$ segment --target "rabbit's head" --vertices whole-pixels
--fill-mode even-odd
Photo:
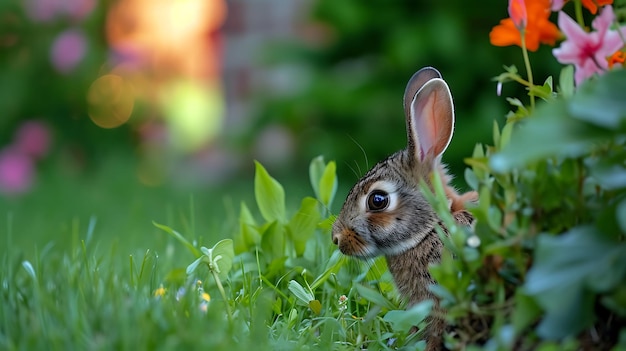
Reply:
[[[371,257],[379,255],[397,255],[419,244],[432,230],[438,221],[438,217],[419,189],[421,179],[429,185],[433,171],[441,172],[442,180],[447,183],[448,179],[440,160],[453,135],[454,117],[452,98],[448,86],[436,69],[427,67],[415,73],[408,83],[404,96],[404,107],[406,119],[408,142],[407,148],[397,152],[386,159],[381,161],[365,174],[351,190],[332,228],[332,240],[338,246],[341,252],[347,255],[361,257]]]

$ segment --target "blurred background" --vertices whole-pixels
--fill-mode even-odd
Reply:
[[[156,235],[150,220],[169,224],[185,232],[203,228],[202,236],[227,237],[238,213],[240,200],[253,200],[253,159],[258,159],[285,185],[288,203],[298,204],[300,197],[311,193],[308,178],[308,162],[317,155],[337,161],[340,185],[334,212],[338,210],[349,187],[378,160],[406,145],[402,98],[406,82],[422,66],[435,66],[450,85],[456,107],[457,123],[455,136],[444,160],[450,165],[458,186],[463,189],[463,158],[469,156],[476,142],[490,142],[493,120],[503,121],[508,108],[504,96],[525,96],[518,86],[506,85],[500,98],[492,78],[502,72],[502,66],[515,64],[523,71],[521,51],[516,47],[500,48],[489,45],[489,30],[507,15],[507,0],[485,0],[476,5],[463,0],[434,1],[278,0],[4,0],[0,3],[0,230],[0,235],[12,234],[14,243],[81,237],[96,221],[94,235],[117,240],[141,240]],[[536,82],[560,72],[548,46],[531,55]]]

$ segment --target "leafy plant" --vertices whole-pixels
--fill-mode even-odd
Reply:
[[[454,329],[445,339],[451,349],[474,347],[489,349],[619,349],[626,347],[626,318],[625,309],[626,265],[621,257],[626,255],[626,227],[623,219],[626,206],[626,104],[622,96],[626,86],[626,70],[610,70],[574,86],[574,68],[567,66],[560,73],[559,86],[555,87],[550,77],[540,86],[522,78],[515,67],[506,67],[504,73],[496,78],[500,83],[514,81],[527,86],[530,99],[539,98],[536,106],[529,106],[514,97],[508,99],[513,107],[503,128],[494,123],[492,145],[477,145],[467,163],[472,167],[464,172],[467,183],[480,194],[479,202],[470,209],[477,220],[472,231],[455,226],[446,207],[444,194],[440,189],[428,197],[452,231],[445,241],[451,255],[444,255],[441,263],[431,269],[439,285],[433,288],[448,311],[448,321]]]
[[[232,239],[221,240],[211,249],[204,247],[198,249],[178,232],[164,225],[154,224],[181,242],[196,259],[186,269],[188,287],[192,287],[196,281],[204,281],[203,291],[210,291],[213,286],[206,283],[212,281],[226,304],[226,311],[233,328],[257,314],[264,308],[272,345],[282,345],[289,348],[314,345],[324,349],[341,345],[348,347],[366,346],[373,349],[384,349],[414,342],[416,338],[407,333],[409,324],[423,320],[432,306],[429,302],[408,311],[403,311],[392,284],[383,259],[370,262],[353,261],[341,255],[331,243],[329,231],[334,218],[329,211],[337,188],[336,167],[334,162],[325,163],[322,157],[317,157],[310,163],[309,174],[315,198],[305,196],[296,212],[290,215],[285,208],[285,191],[280,183],[270,175],[262,165],[257,162],[254,182],[256,203],[260,219],[245,203],[241,203],[238,227]],[[203,280],[207,268],[213,280]]]

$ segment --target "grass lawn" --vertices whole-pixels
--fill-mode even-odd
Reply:
[[[368,345],[371,349],[386,348],[393,338],[387,322],[378,316],[382,309],[361,298],[355,300],[351,294],[352,280],[380,279],[376,287],[361,289],[388,309],[399,308],[383,261],[368,262],[360,279],[361,265],[338,256],[326,232],[314,226],[304,251],[292,255],[294,244],[285,231],[272,229],[272,242],[247,246],[233,258],[232,270],[221,278],[222,293],[208,267],[202,266],[188,275],[184,269],[197,257],[172,236],[153,225],[153,221],[170,227],[179,232],[197,248],[213,246],[218,240],[235,236],[241,231],[240,202],[247,202],[258,232],[268,229],[255,205],[253,176],[218,190],[206,188],[193,189],[172,185],[155,188],[142,186],[136,179],[130,161],[108,161],[89,176],[74,176],[57,169],[44,170],[32,192],[22,197],[3,199],[0,203],[0,268],[2,281],[0,291],[0,350],[37,349],[67,350],[132,349],[255,349],[348,349]],[[301,178],[285,186],[287,215],[295,214],[302,194],[313,194],[305,169]],[[277,239],[284,251],[273,249]]]

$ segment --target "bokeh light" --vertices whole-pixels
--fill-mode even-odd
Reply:
[[[173,145],[179,149],[187,151],[196,150],[204,145],[208,141],[213,139],[220,131],[222,124],[222,117],[224,108],[221,90],[216,84],[202,84],[198,81],[188,80],[168,84],[163,90],[162,105],[165,118],[169,125]]]
[[[134,94],[131,84],[121,76],[109,74],[98,78],[90,87],[87,94],[88,112],[91,119],[95,124],[103,128],[115,128],[127,122],[132,113],[134,105]]]
[[[148,116],[137,116],[133,123],[139,126],[143,123],[153,123],[155,118],[162,120],[167,126],[171,146],[182,152],[193,152],[210,144],[222,127],[224,115],[224,100],[220,79],[220,50],[219,27],[225,21],[226,7],[223,0],[120,0],[110,6],[106,20],[106,37],[112,54],[111,71],[93,84],[88,95],[91,119],[99,126],[105,128],[114,128],[127,122],[132,112],[132,101],[146,103]],[[106,99],[116,99],[107,103]]]
[[[53,43],[50,54],[52,64],[56,70],[62,73],[69,73],[79,64],[84,57],[87,50],[87,40],[83,32],[77,29],[69,29],[59,34]]]

